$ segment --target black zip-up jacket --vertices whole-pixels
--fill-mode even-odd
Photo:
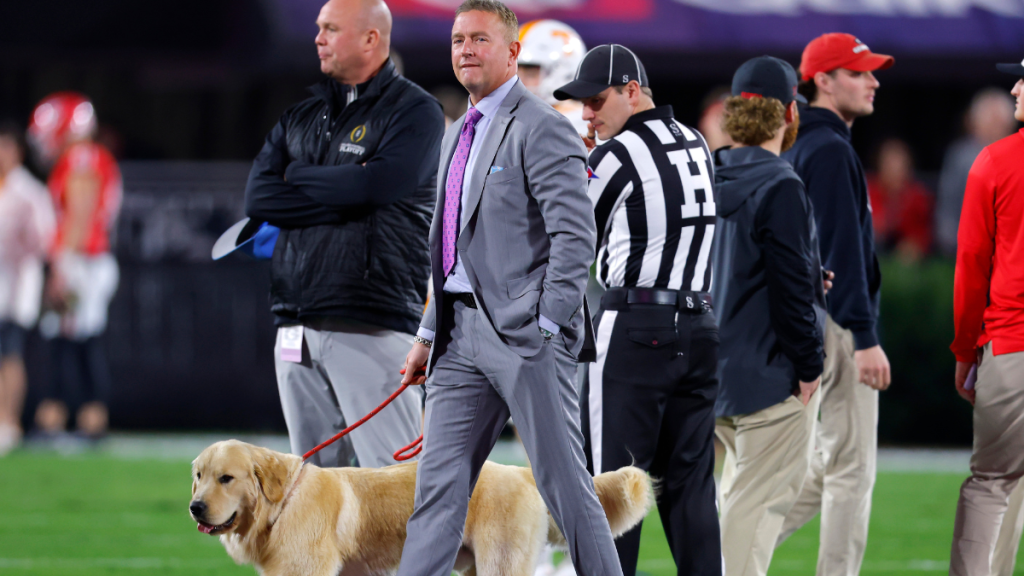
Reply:
[[[816,229],[811,203],[804,191],[803,184],[788,162],[759,147],[716,150],[717,235],[715,242],[712,292],[719,319],[721,341],[718,372],[720,387],[715,409],[718,417],[748,414],[776,405],[798,390],[798,380],[811,382],[822,373],[824,355],[825,301]]]
[[[835,281],[828,297],[828,311],[835,322],[843,328],[851,330],[857,351],[879,344],[876,328],[881,275],[875,252],[870,203],[863,167],[850,142],[851,134],[849,127],[833,111],[816,107],[802,107],[800,111],[800,127],[798,139],[792,149],[783,154],[803,181],[813,205],[820,236],[821,255],[825,268],[835,272]]]
[[[363,85],[348,88],[328,78],[311,88],[314,96],[288,109],[268,136],[252,167],[246,190],[246,214],[253,219],[267,222],[282,228],[272,256],[271,307],[279,324],[297,323],[315,317],[340,316],[412,334],[416,331],[425,303],[430,267],[427,240],[436,197],[436,172],[445,122],[439,102],[418,86],[398,74],[389,60],[376,76]]]

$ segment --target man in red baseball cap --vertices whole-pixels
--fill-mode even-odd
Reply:
[[[821,537],[817,567],[818,576],[854,576],[859,573],[866,544],[876,466],[878,406],[878,393],[890,385],[890,367],[876,332],[880,277],[875,252],[870,207],[864,170],[851,144],[851,127],[856,118],[872,114],[878,82],[873,72],[891,67],[894,58],[875,53],[851,34],[833,33],[814,38],[803,51],[798,90],[810,104],[801,110],[800,134],[793,148],[783,155],[802,179],[813,206],[823,266],[835,272],[835,284],[829,295],[825,345],[826,356],[821,384],[821,404],[815,456],[798,500],[786,517],[778,543],[821,512]]]
[[[857,72],[872,72],[889,68],[895,63],[892,56],[871,53],[869,47],[849,33],[829,33],[818,37],[808,44],[803,53],[800,68],[802,80],[807,81],[813,79],[818,72],[830,73],[839,69]]]

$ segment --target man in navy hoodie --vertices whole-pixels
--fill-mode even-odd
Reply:
[[[854,119],[872,114],[875,91],[880,87],[872,72],[893,66],[893,57],[876,54],[850,34],[832,33],[815,38],[802,52],[800,92],[810,104],[801,111],[800,134],[794,147],[784,155],[803,181],[813,205],[823,265],[835,273],[835,286],[829,294],[820,423],[812,466],[797,502],[787,516],[778,544],[821,511],[820,547],[817,568],[818,576],[854,576],[859,573],[866,542],[876,468],[878,392],[890,386],[890,365],[878,341],[876,323],[881,279],[874,248],[871,210],[863,168],[849,140]]]
[[[723,127],[736,145],[714,152],[717,207],[717,229],[714,243],[713,296],[719,316],[721,341],[717,373],[721,384],[715,406],[716,434],[727,450],[720,488],[722,544],[725,576],[762,576],[766,573],[786,514],[795,502],[809,470],[820,394],[815,394],[822,373],[825,320],[825,297],[813,210],[799,177],[779,154],[793,145],[799,127],[797,74],[788,63],[767,55],[746,62],[734,74],[731,97],[726,100]]]

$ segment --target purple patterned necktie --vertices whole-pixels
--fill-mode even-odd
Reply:
[[[443,218],[442,240],[443,244],[443,270],[446,278],[451,272],[455,263],[455,249],[460,213],[460,206],[465,172],[475,131],[475,125],[484,116],[475,108],[470,108],[467,113],[455,151],[451,161],[446,182]]]

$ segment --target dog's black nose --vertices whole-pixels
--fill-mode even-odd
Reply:
[[[194,501],[190,503],[189,509],[193,516],[198,517],[202,517],[205,513],[207,509],[207,505],[201,501]]]

